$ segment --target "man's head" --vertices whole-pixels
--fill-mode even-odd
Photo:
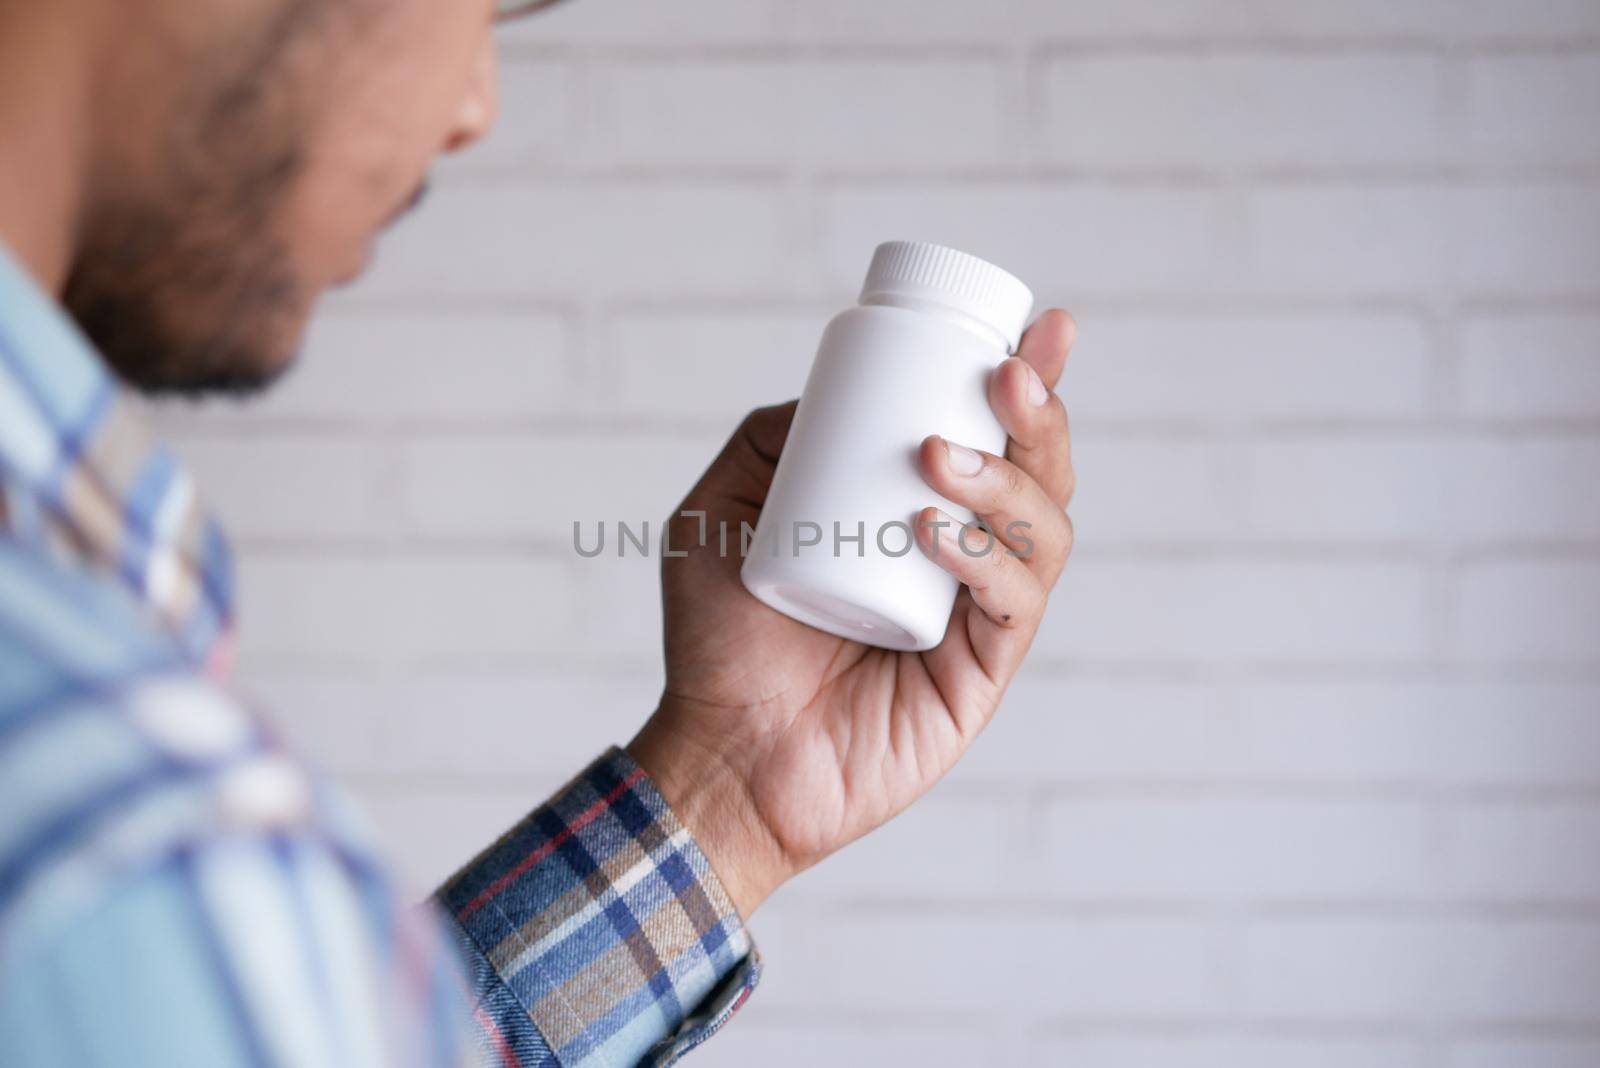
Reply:
[[[291,362],[320,292],[352,279],[363,269],[377,234],[419,198],[430,162],[481,137],[496,111],[491,0],[80,0],[101,6],[98,70],[93,71],[87,172],[64,292],[65,304],[120,375],[134,386],[158,391],[248,390],[270,381]]]

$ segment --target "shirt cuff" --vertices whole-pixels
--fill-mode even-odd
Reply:
[[[436,896],[462,934],[480,1025],[494,1036],[491,1048],[532,1026],[564,1068],[670,1064],[716,1031],[740,1007],[760,977],[760,962],[734,906],[697,844],[637,763],[614,747],[447,882]]]

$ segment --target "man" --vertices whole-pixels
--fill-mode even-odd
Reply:
[[[1074,332],[1065,313],[1046,313],[991,381],[991,404],[1011,436],[1006,456],[974,456],[935,436],[922,443],[921,464],[931,490],[974,509],[997,529],[1028,522],[1031,555],[935,553],[966,584],[942,645],[926,654],[896,654],[846,643],[775,614],[742,591],[735,559],[707,550],[664,562],[666,687],[659,707],[625,750],[611,750],[454,877],[425,909],[403,908],[338,793],[299,766],[225,685],[234,610],[228,548],[183,471],[130,414],[117,384],[155,391],[254,390],[289,364],[319,294],[361,272],[375,234],[413,203],[431,159],[477,141],[495,113],[492,0],[0,0],[0,756],[0,1065],[618,1065],[669,1062],[716,1030],[754,987],[760,967],[743,922],[786,879],[887,820],[934,784],[988,721],[1027,649],[1071,544],[1064,508],[1072,488],[1065,410],[1052,394]],[[751,414],[683,504],[735,527],[758,511],[793,408]],[[672,541],[689,545],[694,519],[681,519]]]

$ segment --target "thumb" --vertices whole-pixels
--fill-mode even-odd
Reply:
[[[797,400],[783,404],[757,409],[746,416],[688,496],[686,505],[699,506],[725,499],[748,508],[753,516],[763,504],[797,406]]]

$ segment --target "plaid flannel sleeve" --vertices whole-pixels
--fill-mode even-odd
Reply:
[[[468,967],[484,1048],[506,1065],[617,1068],[637,1064],[668,1065],[715,1032],[743,1003],[759,978],[760,961],[731,901],[698,846],[639,766],[614,747],[447,882],[436,895],[456,927]]]

